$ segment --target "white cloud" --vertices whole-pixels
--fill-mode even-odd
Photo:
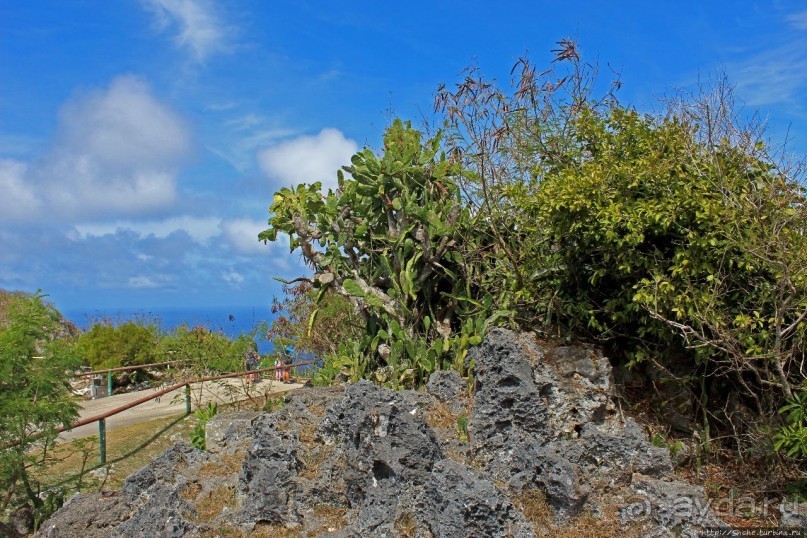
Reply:
[[[143,0],[144,6],[154,14],[159,28],[164,31],[171,27],[175,27],[176,31],[175,41],[179,47],[187,48],[196,61],[202,61],[212,53],[227,50],[226,36],[234,30],[224,25],[213,4],[205,0]]]
[[[217,146],[209,146],[207,149],[227,161],[237,170],[242,173],[254,166],[254,157],[256,148],[270,144],[280,139],[296,134],[294,130],[278,126],[273,126],[258,116],[246,116],[229,121],[224,124],[226,131],[221,140],[217,142]]]
[[[177,199],[176,176],[179,166],[191,149],[190,132],[181,117],[154,97],[145,81],[132,76],[122,76],[113,80],[108,88],[90,91],[76,96],[65,104],[59,114],[58,132],[53,146],[44,156],[29,163],[6,160],[0,168],[0,181],[4,187],[2,204],[14,209],[0,213],[0,221],[34,220],[43,216],[80,222],[110,215],[121,216],[137,216],[167,208]]]
[[[301,136],[259,151],[257,157],[259,165],[277,184],[288,185],[306,182],[322,181],[324,190],[330,188],[335,189],[337,185],[336,171],[350,162],[350,158],[358,149],[356,142],[345,137],[343,133],[333,128],[326,128],[314,136]]]
[[[180,216],[159,220],[135,221],[117,221],[106,223],[81,224],[76,226],[81,238],[96,237],[107,235],[113,235],[120,230],[131,230],[143,237],[151,235],[158,238],[164,238],[177,231],[186,231],[196,242],[203,243],[216,236],[221,235],[221,219],[214,217],[202,217]]]
[[[258,241],[258,234],[267,228],[267,224],[263,221],[247,219],[236,219],[222,222],[221,227],[225,239],[237,253],[247,255],[255,255],[257,254],[266,255],[272,252],[272,248]]]
[[[58,143],[61,150],[71,155],[88,155],[93,157],[97,164],[109,170],[154,169],[169,167],[175,163],[177,156],[188,152],[190,142],[186,126],[178,115],[155,98],[144,81],[131,75],[114,78],[108,89],[91,91],[70,101],[63,106],[59,116],[60,128]]]
[[[35,193],[25,179],[28,167],[25,163],[9,159],[0,159],[0,198],[0,215],[4,215],[8,220],[23,220],[37,213],[41,204]]]

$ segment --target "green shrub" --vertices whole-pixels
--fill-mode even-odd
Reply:
[[[151,363],[159,361],[158,347],[160,339],[160,332],[156,322],[146,322],[128,321],[118,325],[102,323],[93,325],[90,330],[78,336],[78,349],[82,356],[93,369],[105,369],[126,366],[131,366]]]

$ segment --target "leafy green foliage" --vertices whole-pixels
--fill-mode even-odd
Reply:
[[[200,450],[206,450],[206,433],[205,428],[208,421],[216,415],[218,411],[217,404],[213,402],[209,402],[205,408],[195,411],[195,417],[197,418],[197,422],[190,434],[191,445]]]
[[[341,372],[351,379],[373,376],[376,380],[393,387],[418,385],[435,369],[453,367],[462,370],[468,346],[478,341],[493,300],[472,288],[474,267],[466,263],[463,254],[470,226],[470,212],[462,202],[457,182],[461,169],[440,152],[439,136],[422,143],[420,133],[398,120],[384,134],[384,154],[377,156],[367,148],[353,156],[352,165],[339,172],[339,190],[322,195],[319,182],[277,192],[271,207],[270,228],[260,234],[261,240],[274,241],[279,232],[289,235],[291,250],[299,248],[315,272],[311,282],[322,298],[330,289],[352,300],[365,320],[366,334],[341,343],[335,354],[328,357],[324,376]]]
[[[445,122],[447,135],[422,142],[419,133],[397,120],[386,133],[381,155],[363,149],[339,175],[339,190],[322,194],[319,184],[298,186],[275,193],[269,227],[259,238],[271,242],[285,233],[313,270],[314,305],[333,291],[351,301],[363,318],[364,331],[344,337],[317,374],[316,383],[364,377],[395,387],[421,384],[432,370],[450,367],[470,375],[465,353],[493,323],[511,322],[552,337],[593,340],[605,345],[614,361],[636,367],[635,379],[654,369],[686,389],[697,408],[702,446],[709,448],[711,427],[742,445],[755,421],[731,408],[754,408],[758,417],[768,417],[803,384],[802,368],[807,340],[807,208],[802,168],[786,166],[773,156],[760,128],[739,120],[727,84],[719,82],[715,93],[673,101],[665,115],[643,115],[617,102],[618,80],[602,96],[594,97],[596,69],[582,61],[574,43],[564,39],[549,70],[539,71],[523,58],[514,67],[511,89],[502,90],[472,67],[457,86],[439,88],[435,108]],[[778,438],[783,451],[799,446],[801,431],[796,420]],[[316,320],[317,308],[312,306],[309,320]]]
[[[57,428],[74,422],[78,415],[78,405],[72,400],[68,380],[81,363],[69,342],[54,339],[53,335],[59,332],[60,315],[43,301],[42,295],[16,297],[10,302],[6,325],[0,332],[0,447],[0,482],[0,486],[5,492],[2,508],[11,502],[27,503],[34,508],[36,518],[40,520],[57,507],[56,498],[44,501],[40,497],[40,486],[32,476],[42,476],[42,472],[51,462],[49,451],[58,436]]]
[[[807,458],[807,389],[793,393],[793,397],[779,410],[780,414],[786,415],[786,423],[773,437],[775,451],[784,451],[789,457]]]
[[[459,440],[465,442],[469,442],[468,419],[467,415],[460,415],[457,419],[457,431]]]
[[[800,354],[807,329],[804,314],[807,304],[807,241],[803,191],[768,162],[724,141],[707,148],[697,138],[697,128],[677,117],[656,119],[614,106],[607,114],[582,113],[574,126],[579,156],[546,176],[526,205],[547,245],[532,262],[536,285],[552,290],[554,317],[574,332],[612,340],[632,352],[635,360],[659,355],[659,348],[681,342],[692,351],[693,367],[703,365],[709,372],[722,371],[733,375],[751,372],[788,396],[794,359]],[[756,389],[745,386],[747,395],[756,398]]]
[[[158,346],[161,336],[156,322],[146,322],[128,321],[118,325],[105,323],[95,324],[89,330],[78,337],[78,350],[93,369],[104,369],[122,366],[131,366],[151,363],[159,361]]]

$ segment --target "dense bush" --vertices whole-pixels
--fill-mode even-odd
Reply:
[[[158,348],[161,336],[159,328],[155,322],[127,321],[121,324],[98,323],[93,325],[90,330],[80,335],[77,340],[78,349],[85,361],[94,369],[102,369],[147,364],[159,361]]]
[[[166,360],[179,362],[179,367],[184,368],[195,376],[205,376],[214,373],[219,373],[240,371],[245,369],[244,355],[246,351],[251,349],[254,345],[254,334],[245,334],[233,339],[228,338],[224,333],[214,331],[202,326],[191,327],[180,326],[161,338],[157,349],[159,356]]]

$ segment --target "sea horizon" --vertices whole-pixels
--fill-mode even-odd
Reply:
[[[202,326],[214,332],[221,332],[232,339],[260,328],[262,323],[269,325],[276,316],[269,306],[209,306],[207,307],[150,307],[128,308],[78,308],[61,310],[62,315],[84,332],[97,323],[111,323],[117,325],[132,321],[155,323],[163,332],[169,332],[181,326],[193,327]],[[261,353],[269,353],[273,349],[262,330],[257,332],[255,339]]]

